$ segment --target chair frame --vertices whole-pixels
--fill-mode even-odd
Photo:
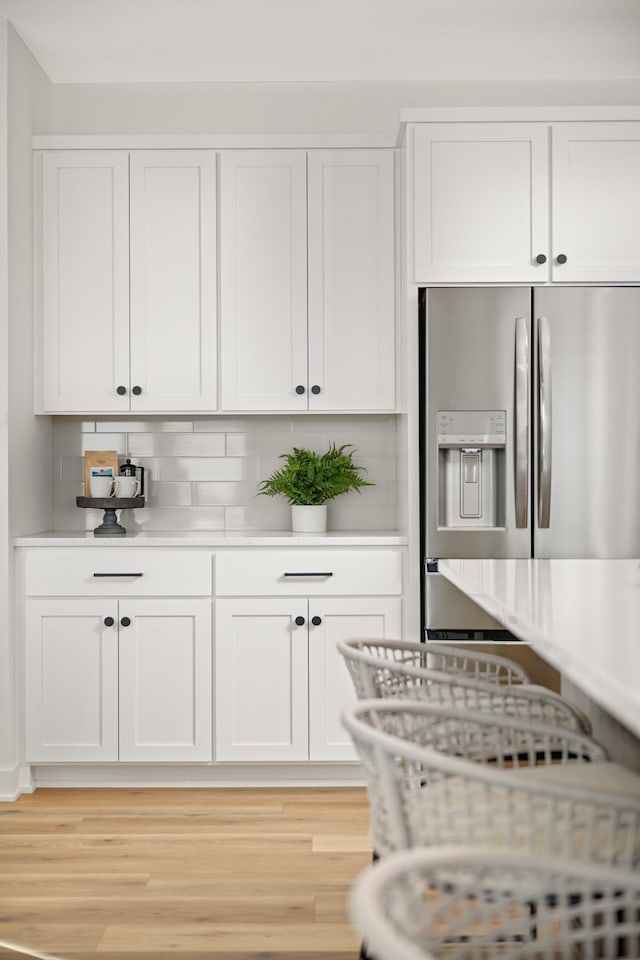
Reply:
[[[372,845],[382,857],[395,850],[453,843],[486,845],[633,866],[640,862],[640,795],[605,789],[584,789],[558,779],[537,777],[538,768],[566,764],[597,763],[607,759],[606,751],[583,733],[555,726],[530,723],[517,717],[461,710],[425,702],[389,699],[361,701],[343,715],[344,724],[354,740],[366,774],[371,812]]]
[[[360,874],[351,891],[349,906],[353,926],[366,938],[377,960],[436,960],[440,957],[480,960],[499,956],[524,960],[539,960],[540,956],[573,957],[578,947],[580,956],[640,956],[640,874],[626,870],[553,857],[482,848],[438,847],[395,852]]]
[[[506,657],[495,654],[483,653],[437,642],[422,643],[413,641],[366,639],[357,638],[345,644],[352,648],[363,649],[374,655],[419,667],[426,667],[441,671],[497,684],[512,686],[531,683],[529,675],[523,667]]]
[[[504,678],[520,679],[527,674],[519,668],[511,674],[509,661],[490,655],[473,657],[474,662],[487,660],[488,673],[482,674],[475,670],[460,674],[437,669],[431,665],[432,646],[402,641],[352,639],[338,642],[337,649],[344,658],[359,699],[398,697],[452,705],[469,710],[483,710],[517,716],[530,721],[563,726],[586,733],[590,732],[581,713],[559,695],[543,687],[527,686],[524,682],[506,686]],[[435,656],[437,662],[451,664],[449,654],[440,650]],[[493,682],[480,677],[501,677]]]

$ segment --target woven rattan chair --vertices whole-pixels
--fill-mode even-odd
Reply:
[[[364,935],[376,960],[491,960],[559,960],[627,957],[640,958],[640,873],[581,862],[478,848],[443,848],[419,848],[393,854],[376,866],[367,868],[357,879],[350,898],[351,917],[355,927]]]
[[[371,840],[379,855],[410,847],[450,844],[475,844],[576,858],[628,866],[640,863],[640,776],[608,761],[606,751],[586,735],[563,727],[532,723],[518,717],[460,710],[446,705],[397,699],[361,701],[344,714],[344,722],[358,750],[366,774],[371,814]]]
[[[590,727],[583,714],[560,696],[543,687],[528,685],[526,673],[504,657],[460,654],[457,650],[450,654],[436,645],[437,653],[432,653],[432,645],[390,640],[351,639],[337,643],[337,649],[344,658],[359,699],[398,697],[452,705],[471,710],[485,710],[519,716],[530,721],[554,724],[589,733]],[[435,667],[434,662],[447,671]]]
[[[462,647],[452,647],[442,643],[417,643],[411,640],[378,640],[354,639],[337,645],[343,654],[358,650],[379,658],[383,661],[389,660],[395,663],[434,670],[488,683],[511,686],[529,685],[531,681],[526,670],[513,660],[491,653],[480,653],[475,650],[467,650]],[[359,676],[356,674],[353,679],[360,698],[365,699],[370,695],[358,689]]]

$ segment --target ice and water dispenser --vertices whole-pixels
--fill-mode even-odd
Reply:
[[[494,410],[467,410],[441,411],[437,413],[438,481],[439,498],[438,511],[438,528],[500,528],[505,526],[505,479],[506,411]]]

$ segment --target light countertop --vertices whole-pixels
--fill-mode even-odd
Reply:
[[[452,560],[439,560],[439,570],[448,580],[520,639],[528,642],[535,651],[635,734],[640,737],[640,560],[507,560]]]
[[[242,546],[303,546],[307,547],[348,546],[402,546],[408,544],[408,538],[394,531],[332,531],[322,534],[303,534],[284,531],[233,531],[229,532],[203,531],[141,531],[128,533],[124,536],[106,537],[95,537],[92,531],[74,531],[66,532],[52,531],[18,537],[14,540],[14,545],[20,547],[58,547],[63,546],[76,547],[123,546],[140,547],[163,546],[237,547]]]

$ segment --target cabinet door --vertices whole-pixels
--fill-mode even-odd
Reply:
[[[395,406],[394,247],[394,169],[392,152],[380,150],[338,150],[334,151],[311,151],[308,155],[309,334],[309,410],[391,410]]]
[[[143,761],[211,761],[211,708],[212,668],[211,604],[209,600],[121,599],[120,604],[120,653],[119,668],[120,714],[119,759],[126,762]],[[131,620],[129,625],[123,625],[123,617]]]
[[[26,760],[31,763],[54,762],[114,761],[118,759],[118,650],[117,601],[108,599],[38,599],[28,599],[26,606]],[[111,618],[112,625],[105,624],[105,618]]]
[[[216,601],[216,654],[215,658],[216,718],[216,761],[295,761],[308,759],[308,657],[307,624],[307,599],[256,599],[238,598]],[[298,616],[304,621],[300,626],[294,622]]]
[[[306,222],[306,154],[302,151],[250,151],[225,151],[221,156],[220,262],[221,266],[221,357],[222,405],[225,410],[307,410],[307,257]]]
[[[131,275],[131,409],[141,411],[206,411],[216,409],[216,310],[216,186],[215,153],[211,151],[164,150],[132,152],[130,160]]]
[[[419,124],[414,131],[414,194],[415,278],[418,283],[544,282],[549,279],[548,202],[548,129],[545,124],[492,123],[462,124]],[[537,255],[545,256],[545,263],[537,263]]]
[[[47,412],[124,411],[129,409],[128,395],[118,395],[116,387],[129,384],[129,319],[128,158],[125,152],[81,151],[56,151],[42,155],[42,327],[43,409]]]
[[[344,658],[337,652],[337,643],[348,638],[397,639],[401,638],[401,601],[397,598],[358,598],[354,599],[311,599],[309,612],[309,760],[357,760],[357,753],[341,721],[342,712],[356,702],[355,692]]]
[[[594,123],[557,124],[552,127],[553,187],[553,277],[554,281],[612,283],[638,283],[640,277],[640,122]],[[565,263],[558,264],[558,255],[566,257]]]

